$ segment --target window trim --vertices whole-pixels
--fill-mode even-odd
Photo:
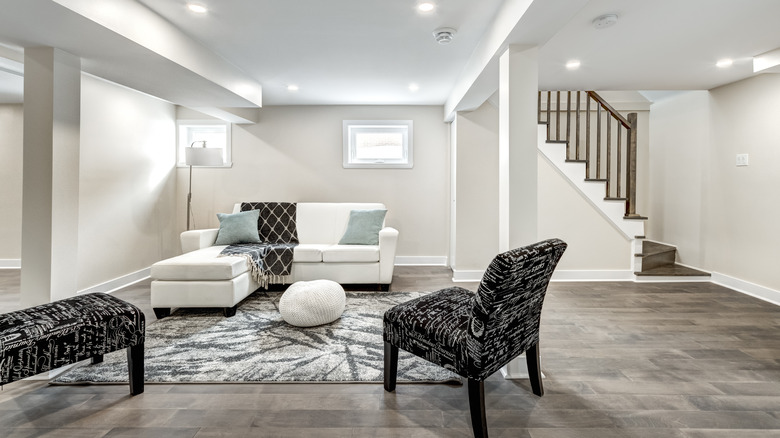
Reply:
[[[413,168],[413,120],[343,120],[343,168],[348,169],[384,168],[405,169]],[[352,143],[351,127],[370,127],[373,126],[380,128],[397,127],[406,127],[405,144],[406,159],[402,161],[382,161],[378,160],[373,162],[361,161],[356,161],[352,158],[354,149]]]
[[[225,160],[222,165],[214,166],[192,166],[195,167],[223,168],[232,168],[232,123],[220,120],[199,120],[183,119],[181,120],[176,120],[176,168],[185,168],[189,167],[184,162],[184,158],[180,154],[182,150],[180,142],[182,141],[181,134],[182,127],[191,126],[225,126]],[[184,145],[185,148],[190,145]]]

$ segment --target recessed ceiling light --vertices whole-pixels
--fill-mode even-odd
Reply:
[[[414,83],[410,84],[408,88],[409,88],[410,91],[415,92],[419,90],[419,85],[418,85]]]
[[[566,68],[570,70],[575,70],[579,68],[581,64],[582,63],[578,60],[571,60],[566,63]]]
[[[725,58],[727,59],[722,59],[718,61],[717,60],[716,66],[720,68],[724,68],[732,66],[733,62],[733,60],[731,59]]]
[[[287,86],[287,88],[288,91],[294,92],[299,90],[299,87],[296,85],[291,85],[293,84]]]
[[[431,12],[435,7],[436,6],[432,3],[428,2],[423,2],[425,3],[420,3],[417,7],[420,12]]]
[[[204,14],[208,12],[208,9],[204,6],[200,4],[190,3],[188,3],[187,6],[190,11],[201,14]]]

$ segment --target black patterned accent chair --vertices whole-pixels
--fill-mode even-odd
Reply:
[[[459,287],[447,288],[398,305],[387,311],[384,316],[384,388],[389,392],[395,389],[399,348],[444,367],[467,379],[472,425],[475,437],[487,437],[484,390],[484,380],[525,351],[533,393],[542,397],[543,391],[539,359],[539,330],[542,305],[551,276],[568,244],[558,239],[550,239],[497,255],[487,269],[476,293]]]

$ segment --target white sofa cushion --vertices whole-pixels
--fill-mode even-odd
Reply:
[[[221,245],[204,248],[154,263],[151,269],[151,277],[156,280],[230,280],[249,270],[246,258],[238,256],[218,257],[219,254],[227,245]]]
[[[379,261],[379,246],[369,245],[332,245],[322,251],[322,261],[326,263],[364,263],[374,263]]]
[[[322,251],[330,246],[326,244],[299,244],[294,249],[294,253],[293,262],[322,262]]]

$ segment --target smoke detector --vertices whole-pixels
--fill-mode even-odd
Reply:
[[[444,45],[450,43],[456,34],[456,30],[452,28],[445,27],[436,29],[433,33],[435,40],[440,44]]]
[[[601,29],[609,27],[617,23],[619,17],[615,14],[606,14],[595,18],[592,22],[593,26],[597,29]]]

